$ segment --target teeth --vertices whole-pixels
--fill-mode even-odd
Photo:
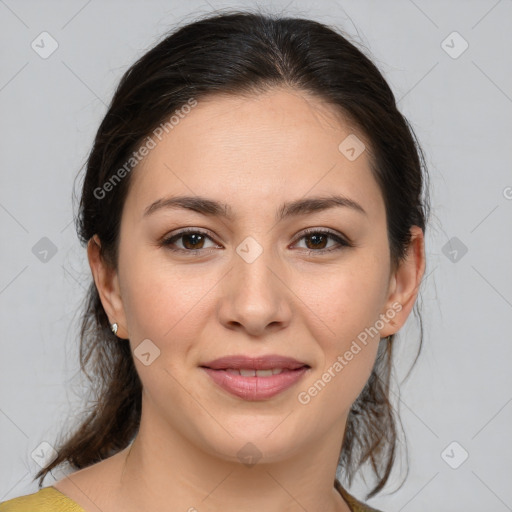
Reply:
[[[257,370],[256,372],[256,376],[259,377],[268,377],[273,375],[272,370],[270,369],[266,370]]]
[[[231,374],[244,376],[245,377],[269,377],[273,375],[279,374],[284,370],[281,368],[276,368],[274,369],[261,370],[243,369],[226,369],[225,371]]]

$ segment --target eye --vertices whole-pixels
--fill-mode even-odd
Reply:
[[[192,253],[196,254],[203,249],[205,240],[213,241],[211,237],[206,234],[206,232],[193,228],[185,229],[170,237],[162,240],[161,245],[168,247],[172,251],[185,253]],[[183,248],[177,247],[179,248],[173,247],[176,241],[182,239]]]
[[[311,242],[306,242],[306,248],[304,249],[308,254],[317,253],[326,253],[341,249],[344,247],[351,247],[354,245],[337,234],[328,230],[312,228],[303,232],[297,243],[303,240],[308,240]],[[170,237],[164,238],[160,244],[175,252],[178,252],[198,255],[201,251],[209,248],[204,246],[205,241],[209,240],[213,242],[213,239],[204,231],[193,228],[189,228],[181,231]],[[329,239],[335,241],[334,247],[325,248],[325,244]],[[180,238],[182,247],[175,247],[176,243]]]
[[[337,234],[328,230],[325,230],[312,228],[305,231],[299,239],[299,243],[302,240],[310,240],[310,243],[306,242],[306,251],[308,254],[317,253],[325,253],[341,249],[344,247],[352,247],[352,244]],[[329,248],[325,248],[325,245],[329,239],[333,240],[337,243]]]

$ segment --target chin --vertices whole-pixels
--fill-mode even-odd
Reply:
[[[218,439],[204,438],[203,441],[206,445],[206,450],[213,455],[228,462],[238,462],[248,466],[265,463],[269,464],[281,462],[291,457],[297,452],[301,452],[301,445],[296,435],[289,435],[289,428],[281,433],[274,427],[280,423],[273,421],[271,429],[263,429],[254,425],[255,419],[251,418],[246,428],[243,424],[239,429],[233,427],[227,428],[233,437],[224,432]]]

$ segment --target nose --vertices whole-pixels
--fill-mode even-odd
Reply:
[[[275,332],[286,327],[290,322],[293,309],[291,301],[293,294],[289,287],[286,269],[280,263],[274,251],[262,245],[252,237],[247,237],[237,248],[233,256],[231,269],[222,281],[220,291],[219,317],[225,328],[243,330],[248,334],[255,337],[262,337],[268,332]]]

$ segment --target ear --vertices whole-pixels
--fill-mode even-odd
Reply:
[[[405,259],[400,262],[399,267],[390,277],[388,297],[383,314],[389,317],[386,312],[393,311],[397,313],[385,323],[384,327],[379,331],[382,339],[397,332],[405,323],[415,303],[425,268],[424,234],[420,227],[412,225],[411,230],[411,240],[406,255]]]
[[[118,330],[116,335],[120,338],[128,339],[129,337],[126,326],[126,318],[120,291],[118,275],[117,271],[108,264],[101,255],[101,243],[96,233],[89,241],[87,247],[87,252],[90,268],[104,309],[108,317],[110,324],[118,323]]]

